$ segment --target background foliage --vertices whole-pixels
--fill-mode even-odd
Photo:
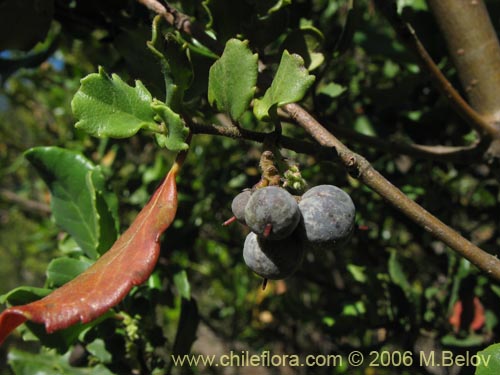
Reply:
[[[500,287],[350,176],[340,165],[312,156],[282,150],[285,156],[299,163],[309,185],[334,184],[348,191],[356,205],[358,229],[348,247],[334,253],[309,253],[298,273],[288,280],[270,283],[264,292],[260,281],[242,262],[242,244],[247,231],[242,225],[220,226],[230,215],[230,201],[240,190],[256,183],[260,177],[258,166],[261,144],[210,135],[195,135],[179,181],[180,204],[176,219],[163,240],[159,264],[146,284],[135,288],[114,311],[120,316],[50,337],[35,327],[21,329],[1,347],[1,373],[32,374],[35,368],[74,374],[164,373],[170,367],[170,354],[188,352],[196,328],[198,337],[192,351],[207,354],[232,350],[296,354],[346,354],[355,349],[368,353],[372,350],[451,350],[456,353],[480,351],[499,339],[498,310]],[[52,289],[76,274],[86,258],[77,244],[54,224],[49,212],[47,187],[24,157],[24,152],[35,146],[57,146],[83,153],[103,174],[109,191],[117,195],[120,231],[130,224],[168,169],[175,155],[158,147],[154,137],[144,132],[127,139],[95,139],[76,127],[70,104],[84,76],[96,72],[99,65],[131,84],[139,78],[154,96],[164,100],[164,81],[158,61],[145,44],[151,37],[151,13],[136,1],[45,1],[39,9],[26,0],[23,9],[2,9],[0,20],[8,14],[18,16],[18,22],[0,22],[0,70],[3,89],[0,95],[0,234],[2,294],[22,284]],[[459,145],[472,143],[476,137],[436,91],[412,54],[398,41],[393,29],[368,0],[355,2],[312,0],[280,1],[250,0],[246,1],[194,0],[170,3],[208,27],[222,44],[236,35],[246,40],[270,71],[275,70],[284,49],[300,54],[316,78],[304,102],[325,123],[351,147],[363,155],[395,185],[401,188],[407,195],[487,251],[496,254],[500,245],[498,223],[500,194],[498,179],[490,166],[481,162],[464,164],[422,159],[368,146],[351,135],[355,132],[384,139],[428,144]],[[444,42],[423,0],[398,1],[399,7],[446,75],[459,87],[455,71],[446,54]],[[208,72],[215,56],[194,46],[190,57],[195,76],[184,96],[188,109],[199,109],[199,117],[206,121],[221,121],[207,99]],[[456,370],[418,367],[377,369],[377,373],[446,374]],[[242,128],[269,132],[273,127],[236,108]],[[476,299],[484,309],[485,324],[472,328]],[[465,306],[458,326],[449,322],[458,300]],[[499,26],[500,8],[496,1],[487,2],[494,24]],[[285,124],[283,134],[305,139],[304,130]],[[309,373],[344,373],[346,368],[313,368]],[[40,290],[31,290],[18,297],[21,301],[41,296]],[[289,368],[265,368],[262,373],[291,373]],[[66,263],[57,268],[61,258],[78,260],[74,270]],[[70,269],[73,274],[62,278],[57,271]],[[183,369],[189,373],[205,373],[205,369]],[[264,94],[262,82],[258,82],[258,97]],[[460,373],[474,373],[472,368],[459,368]],[[7,1],[0,4],[5,8],[16,2]]]

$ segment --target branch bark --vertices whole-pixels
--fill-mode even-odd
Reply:
[[[445,224],[422,207],[410,199],[372,167],[370,163],[362,156],[353,152],[320,124],[310,114],[297,104],[289,104],[284,106],[284,110],[322,146],[334,148],[338,157],[351,174],[382,196],[388,202],[432,235],[447,245],[496,280],[500,280],[500,259],[484,251],[463,237],[457,232]]]
[[[273,135],[274,133],[255,132],[234,126],[230,127],[213,124],[200,124],[193,121],[188,124],[192,134],[208,134],[229,137],[235,139],[240,139],[263,143],[268,137]],[[330,153],[331,149],[319,148],[315,143],[299,140],[285,136],[281,136],[279,140],[280,146],[293,151],[300,153],[311,155],[323,156]]]
[[[427,0],[446,40],[451,57],[457,69],[462,85],[466,92],[472,107],[489,122],[494,123],[497,129],[500,129],[500,103],[498,99],[500,95],[500,45],[483,0]]]

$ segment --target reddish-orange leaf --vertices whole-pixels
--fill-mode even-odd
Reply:
[[[473,301],[474,305],[474,316],[472,321],[470,325],[470,328],[475,331],[477,331],[481,329],[485,323],[486,319],[485,314],[485,310],[482,304],[477,296],[475,296]]]
[[[463,309],[462,302],[463,301],[460,300],[456,301],[453,307],[452,315],[449,318],[449,322],[450,324],[453,328],[455,332],[458,332],[460,328],[461,322],[461,317]]]
[[[91,267],[74,279],[40,300],[25,305],[9,307],[0,314],[0,343],[18,326],[28,320],[38,323],[43,323],[48,333],[71,326],[79,321],[85,323],[95,319],[122,300],[133,286],[140,284],[148,278],[157,262],[160,247],[159,240],[161,234],[167,229],[174,219],[177,207],[177,192],[175,179],[180,167],[180,162],[174,164],[165,179],[131,225],[105,254],[94,263]]]
[[[464,320],[464,308],[462,300],[458,300],[454,305],[452,314],[449,318],[449,322],[452,326],[455,332],[458,332],[463,325],[468,329],[475,331],[479,330],[484,326],[485,322],[485,311],[483,306],[478,297],[474,296],[473,300],[469,300],[469,303],[472,304],[471,309],[471,316],[465,317],[465,323]]]

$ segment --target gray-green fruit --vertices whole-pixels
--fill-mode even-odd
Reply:
[[[245,208],[245,221],[252,231],[261,236],[265,236],[266,226],[270,225],[272,229],[266,238],[274,240],[282,239],[290,235],[296,228],[300,220],[300,212],[295,198],[288,192],[284,189],[276,186],[270,186],[256,190],[251,196]]]
[[[265,240],[259,237],[254,233],[249,233],[246,238],[244,245],[243,254],[244,260],[248,267],[257,274],[264,278],[273,280],[286,278],[292,275],[298,268],[301,264],[304,252],[301,242],[295,235],[290,236],[282,240]]]
[[[251,195],[251,191],[249,190],[245,190],[237,195],[233,200],[231,205],[231,209],[233,213],[237,220],[244,224],[245,224],[245,208],[248,202]]]
[[[349,239],[354,229],[355,207],[350,196],[341,189],[332,185],[320,185],[311,189],[304,194],[299,204],[299,208],[303,219],[301,232],[303,240],[307,242],[314,247],[339,247],[345,244]]]

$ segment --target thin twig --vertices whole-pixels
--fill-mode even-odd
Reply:
[[[182,13],[167,3],[163,4],[157,0],[136,0],[141,3],[154,12],[162,16],[167,22],[178,30],[183,32],[186,34],[191,36],[196,39],[208,48],[219,55],[222,53],[222,48],[217,41],[208,35],[205,31],[203,27],[196,22],[191,21],[190,17]]]
[[[500,280],[500,259],[486,252],[470,242],[408,197],[376,171],[366,159],[360,155],[353,152],[318,122],[306,111],[297,104],[288,104],[283,107],[296,122],[302,127],[322,146],[334,148],[338,157],[351,174],[378,193],[396,208],[435,237],[442,241],[451,248],[496,280]]]
[[[454,109],[467,123],[481,134],[489,136],[493,138],[500,136],[500,131],[491,123],[490,123],[467,103],[445,76],[433,60],[419,39],[414,30],[409,24],[403,21],[397,12],[395,3],[393,1],[381,0],[375,0],[376,4],[391,24],[403,42],[416,53],[422,67],[424,67],[437,87],[448,100],[450,104]]]
[[[402,154],[415,157],[433,160],[458,163],[469,163],[473,160],[478,160],[478,155],[480,155],[484,148],[482,143],[478,142],[465,146],[426,145],[411,143],[405,143],[400,141],[383,139],[379,137],[369,136],[341,126],[335,126],[335,134],[357,143],[395,154]]]
[[[394,140],[388,140],[373,136],[366,135],[349,128],[341,126],[334,126],[335,134],[351,141],[367,146],[387,152],[395,154],[402,154],[415,157],[439,161],[459,163],[469,163],[472,161],[477,161],[484,152],[488,146],[485,142],[477,141],[469,145],[461,146],[429,145],[424,145]],[[291,122],[291,118],[283,109],[278,109],[278,114],[283,121],[287,122]],[[328,130],[330,127],[326,120],[322,119]]]
[[[208,134],[229,137],[235,139],[242,139],[262,143],[269,137],[273,136],[273,132],[268,133],[252,131],[233,126],[229,127],[212,124],[201,124],[193,121],[188,124],[193,134]],[[326,155],[330,156],[331,150],[327,148],[322,148],[311,142],[303,141],[281,135],[279,142],[280,146],[298,153],[324,157]]]

